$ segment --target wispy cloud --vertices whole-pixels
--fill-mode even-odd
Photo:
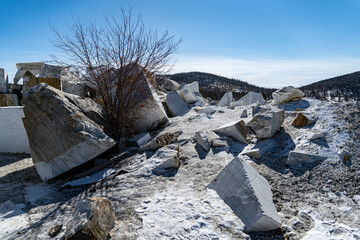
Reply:
[[[198,57],[188,56],[180,56],[172,72],[200,71],[212,73],[228,77],[242,80],[260,86],[277,88],[288,85],[292,85],[297,87],[328,78],[360,70],[360,58],[354,58],[344,57],[324,59],[267,59],[255,60],[230,58],[219,56],[202,56]]]

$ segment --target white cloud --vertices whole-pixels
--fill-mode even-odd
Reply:
[[[173,70],[174,73],[179,72],[198,71],[216,74],[223,76],[242,80],[260,86],[277,88],[288,85],[292,85],[297,87],[329,78],[360,70],[360,59],[356,58],[343,57],[327,59],[268,59],[254,60],[230,58],[219,56],[202,56],[198,57],[186,56],[180,56]]]

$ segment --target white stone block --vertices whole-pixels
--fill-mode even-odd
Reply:
[[[232,105],[233,106],[244,106],[253,104],[258,103],[264,103],[265,101],[262,94],[261,93],[249,92],[237,101],[233,102]]]
[[[157,128],[167,122],[168,122],[168,118],[158,95],[152,85],[146,77],[147,86],[145,84],[143,91],[148,92],[150,96],[145,99],[142,103],[138,104],[138,108],[135,110],[136,114],[140,118],[133,123],[133,129],[135,133],[146,132]]]
[[[255,146],[249,148],[245,147],[245,149],[240,153],[256,159],[260,159],[267,151],[273,147],[276,143],[273,139],[267,139],[257,143]]]
[[[38,75],[45,64],[44,62],[32,62],[28,63],[17,63],[16,66],[18,70],[15,75],[14,80],[15,85],[19,79],[20,80],[24,75],[27,71],[28,71],[34,75],[34,76]]]
[[[199,93],[199,85],[198,81],[195,81],[189,84],[186,85],[194,92],[197,93]]]
[[[172,115],[175,116],[181,115],[186,113],[189,109],[187,106],[187,105],[176,90],[173,90],[169,92],[166,97],[166,103],[169,110]]]
[[[191,89],[186,86],[183,86],[179,91],[182,97],[185,101],[186,103],[191,104],[192,104],[198,101],[198,100],[194,93]]]
[[[204,150],[209,151],[210,147],[210,143],[209,139],[207,135],[204,131],[199,131],[195,133],[195,138],[197,142]]]
[[[218,106],[224,107],[225,106],[231,106],[233,101],[233,96],[232,92],[229,92],[225,93],[218,103]]]
[[[242,120],[240,121],[238,121],[232,122],[220,127],[220,128],[214,130],[215,133],[221,136],[226,136],[231,137],[235,140],[240,142],[243,143],[247,144],[246,135],[247,137],[247,130],[245,124],[246,123]]]
[[[317,132],[319,133],[310,132],[308,136],[309,140],[313,140],[321,138],[325,138],[327,134],[327,132]]]
[[[141,133],[137,135],[136,135],[128,140],[129,145],[132,146],[140,147],[142,146],[150,140],[151,138],[150,134],[147,132],[145,133]]]
[[[256,134],[257,138],[261,139],[273,137],[275,134],[280,128],[284,120],[285,116],[284,110],[275,108],[272,108],[256,114],[253,118],[248,124],[248,125]]]
[[[224,201],[245,224],[245,231],[249,232],[256,231],[268,231],[281,227],[281,220],[274,205],[272,198],[272,193],[269,185],[266,179],[259,174],[245,161],[240,158],[235,158],[229,163],[209,185],[208,188],[215,190]]]

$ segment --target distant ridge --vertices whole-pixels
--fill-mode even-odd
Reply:
[[[201,72],[187,72],[183,73],[179,73],[166,76],[179,83],[190,83],[194,81],[198,81],[201,93],[206,97],[209,97],[213,99],[220,99],[225,92],[232,91],[235,99],[237,99],[241,97],[250,91],[261,92],[269,99],[271,98],[271,93],[277,89],[264,88],[256,86],[240,80],[225,77],[213,74]]]
[[[263,93],[267,99],[272,99],[271,94],[277,89],[260,87],[237,79],[229,78],[213,74],[201,72],[186,72],[168,75],[166,76],[179,83],[190,83],[194,81],[199,81],[200,90],[203,96],[212,98],[213,99],[220,99],[227,91],[232,91],[235,99],[238,99],[250,91],[259,92]],[[349,101],[350,100],[360,100],[360,71],[355,72],[323,80],[307,85],[300,87],[301,90],[304,91],[307,97],[314,97],[318,99],[325,100]]]
[[[349,100],[360,100],[360,71],[355,72],[335,77],[320,81],[301,87],[300,89],[305,92],[306,96],[314,97],[319,99],[342,100],[348,101]]]

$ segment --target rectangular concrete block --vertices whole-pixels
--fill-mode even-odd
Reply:
[[[224,201],[245,224],[245,231],[249,232],[256,231],[268,231],[281,227],[281,220],[274,205],[272,198],[272,193],[269,185],[266,179],[259,174],[244,160],[240,158],[234,158],[207,187],[215,190]]]

